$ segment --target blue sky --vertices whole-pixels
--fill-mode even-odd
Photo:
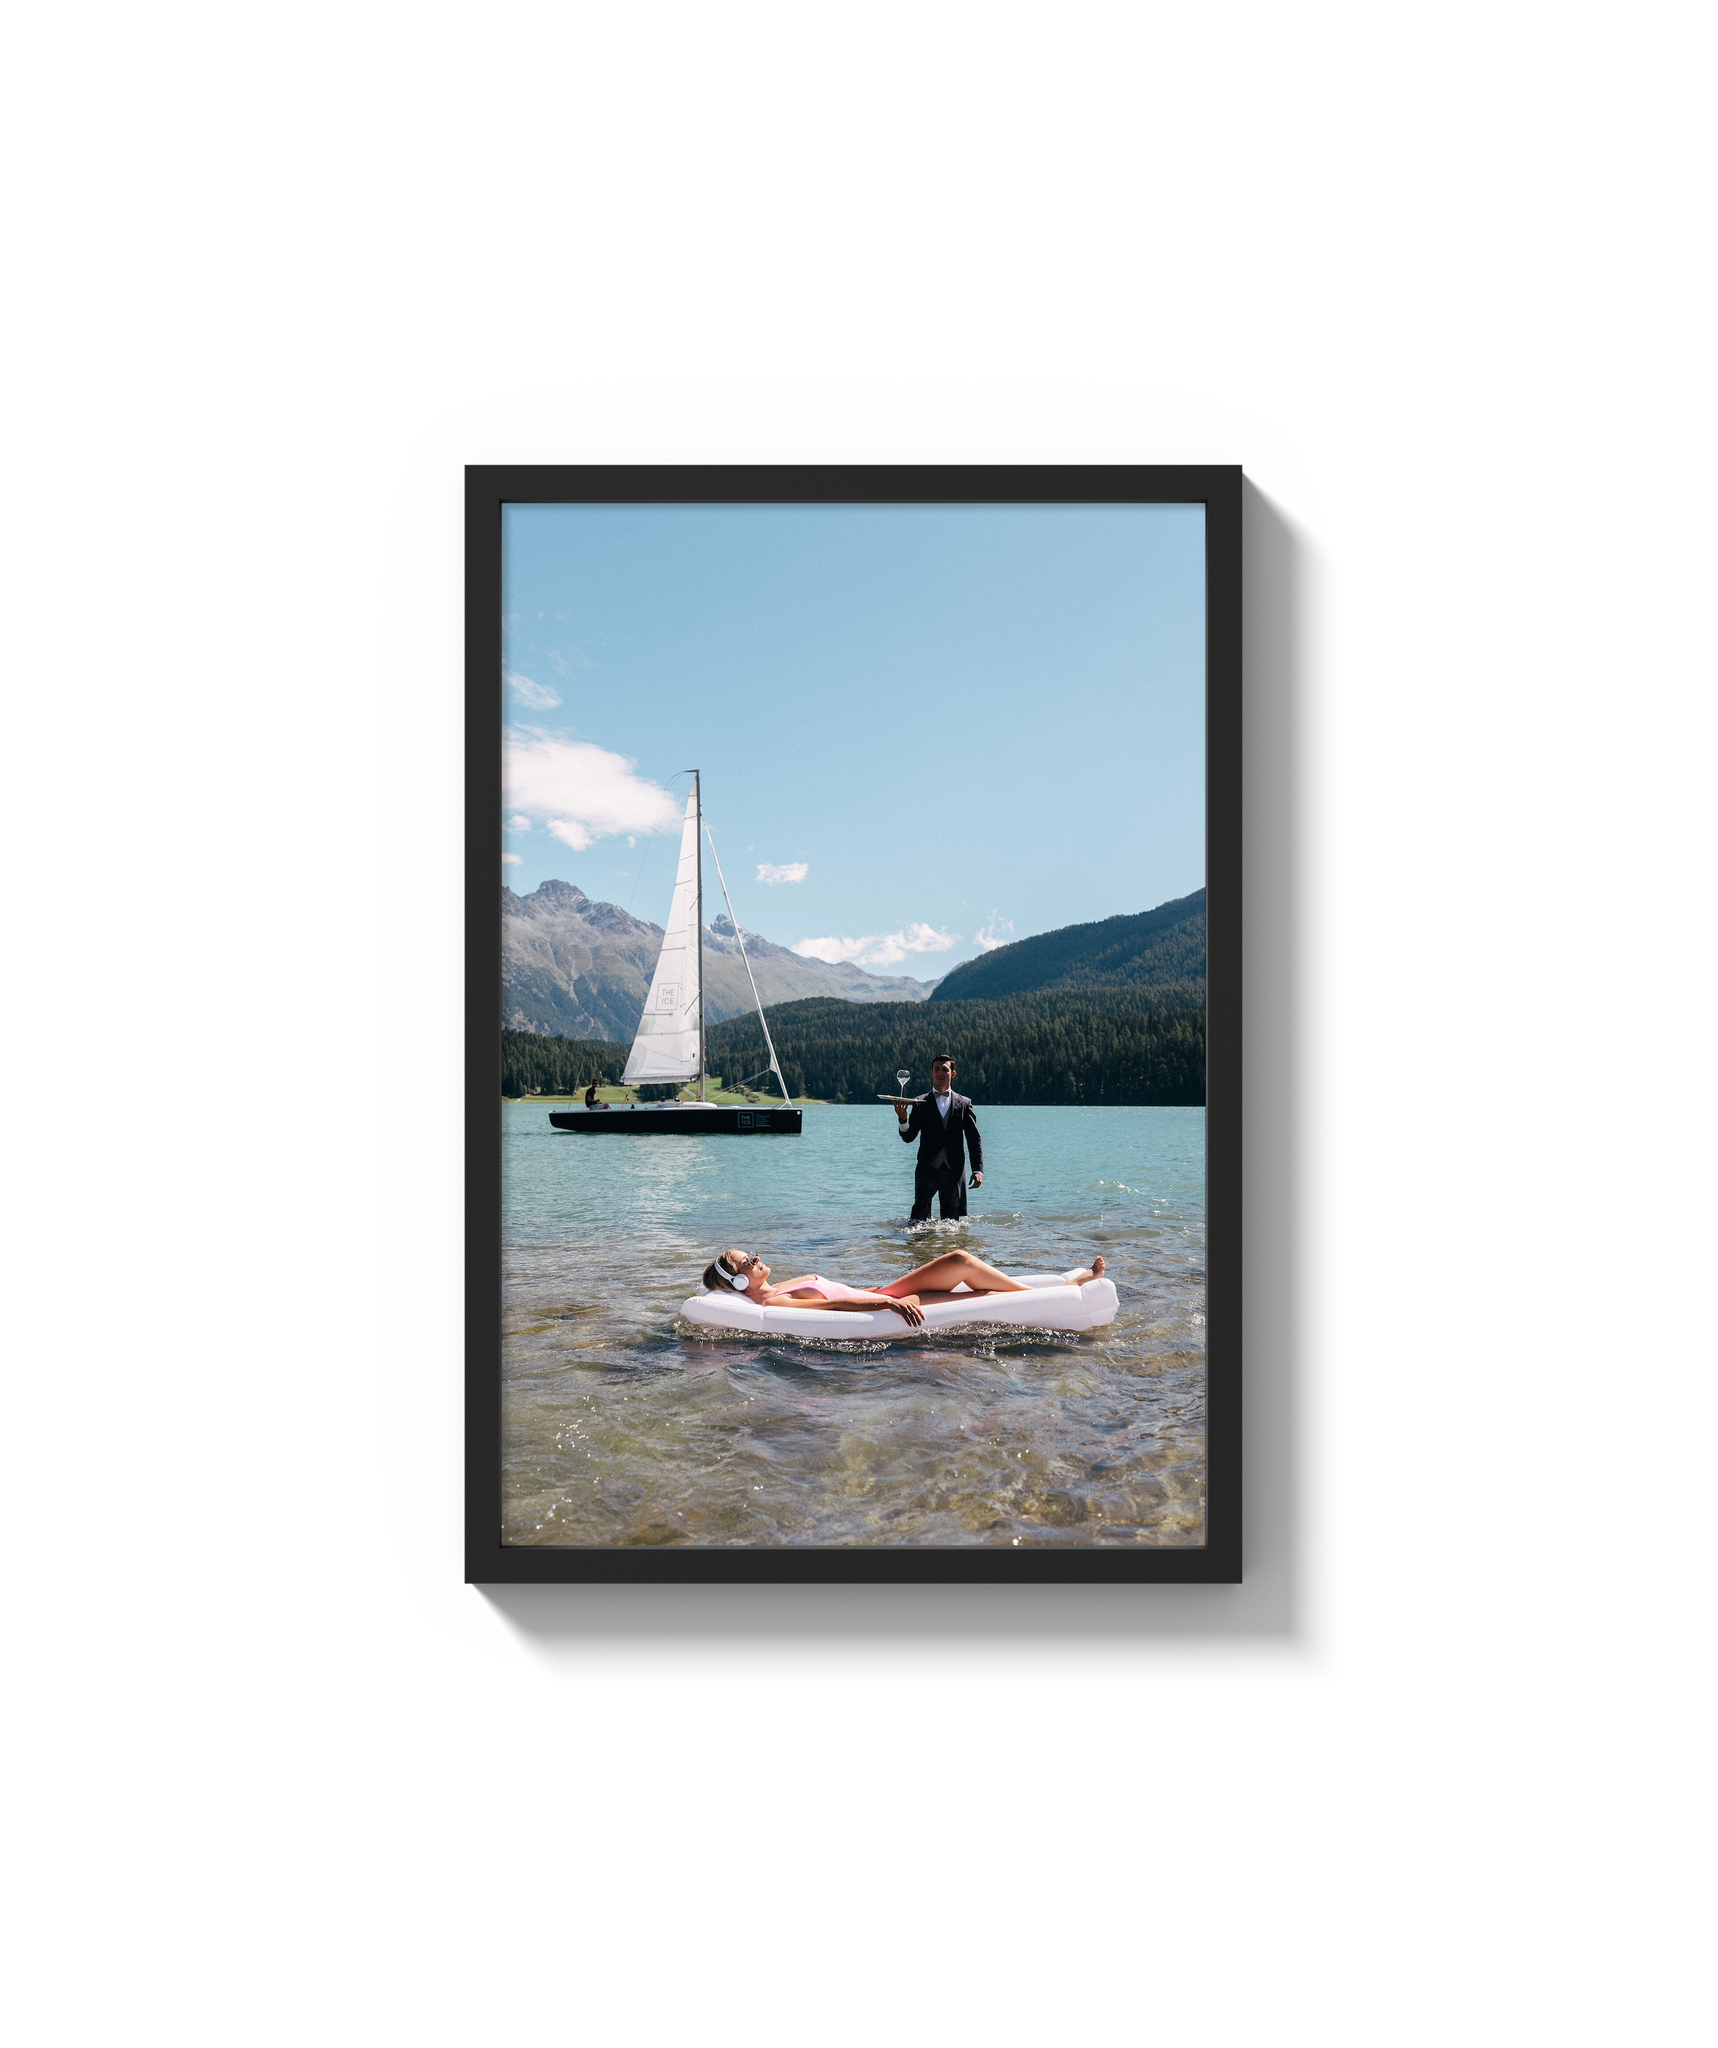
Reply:
[[[554,876],[660,924],[667,911],[689,767],[702,769],[705,811],[742,927],[812,955],[928,980],[995,944],[1076,922],[1143,910],[1201,886],[1204,872],[1204,568],[1202,507],[516,507],[504,514],[505,813],[502,878],[522,894]],[[706,860],[705,920],[723,907],[714,871]]]

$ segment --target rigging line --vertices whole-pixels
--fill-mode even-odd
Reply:
[[[792,1099],[788,1092],[775,1051],[738,922],[736,918],[709,827],[705,820],[704,830],[712,851],[728,912],[742,956],[751,986],[772,1068],[782,1091],[785,1106],[792,1107]]]
[[[664,832],[650,835],[658,844],[647,849],[647,859],[638,872],[627,902],[624,907],[629,917],[634,913],[632,907],[647,872],[652,879],[658,873],[660,861],[660,841],[667,836]],[[694,771],[678,771],[668,778],[664,786],[665,793],[675,780]]]

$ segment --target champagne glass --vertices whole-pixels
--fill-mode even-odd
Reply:
[[[904,1096],[907,1083],[910,1078],[910,1070],[898,1070],[896,1076],[898,1088]]]

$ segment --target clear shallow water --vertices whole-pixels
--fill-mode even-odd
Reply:
[[[802,1137],[582,1137],[553,1130],[544,1104],[503,1103],[503,1540],[517,1544],[669,1543],[1202,1544],[1205,1500],[1205,1115],[1201,1109],[978,1108],[988,1170],[964,1223],[908,1225],[913,1162],[886,1104],[807,1108]],[[763,1255],[779,1280],[813,1269],[856,1285],[881,1283],[958,1244],[1008,1271],[1066,1270],[1101,1250],[1121,1301],[1116,1323],[1084,1336],[990,1329],[889,1343],[772,1341],[703,1331],[678,1315],[710,1257],[730,1243]]]

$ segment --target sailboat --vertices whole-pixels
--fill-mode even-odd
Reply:
[[[691,1134],[801,1134],[803,1111],[794,1107],[781,1072],[714,844],[701,817],[701,775],[695,769],[684,820],[675,888],[661,946],[637,1032],[622,1079],[625,1085],[698,1080],[699,1100],[630,1105],[607,1104],[550,1112],[553,1127],[588,1134],[618,1132],[630,1135]],[[721,1105],[705,1102],[701,844],[707,837],[763,1029],[768,1066],[782,1092],[782,1105]]]

